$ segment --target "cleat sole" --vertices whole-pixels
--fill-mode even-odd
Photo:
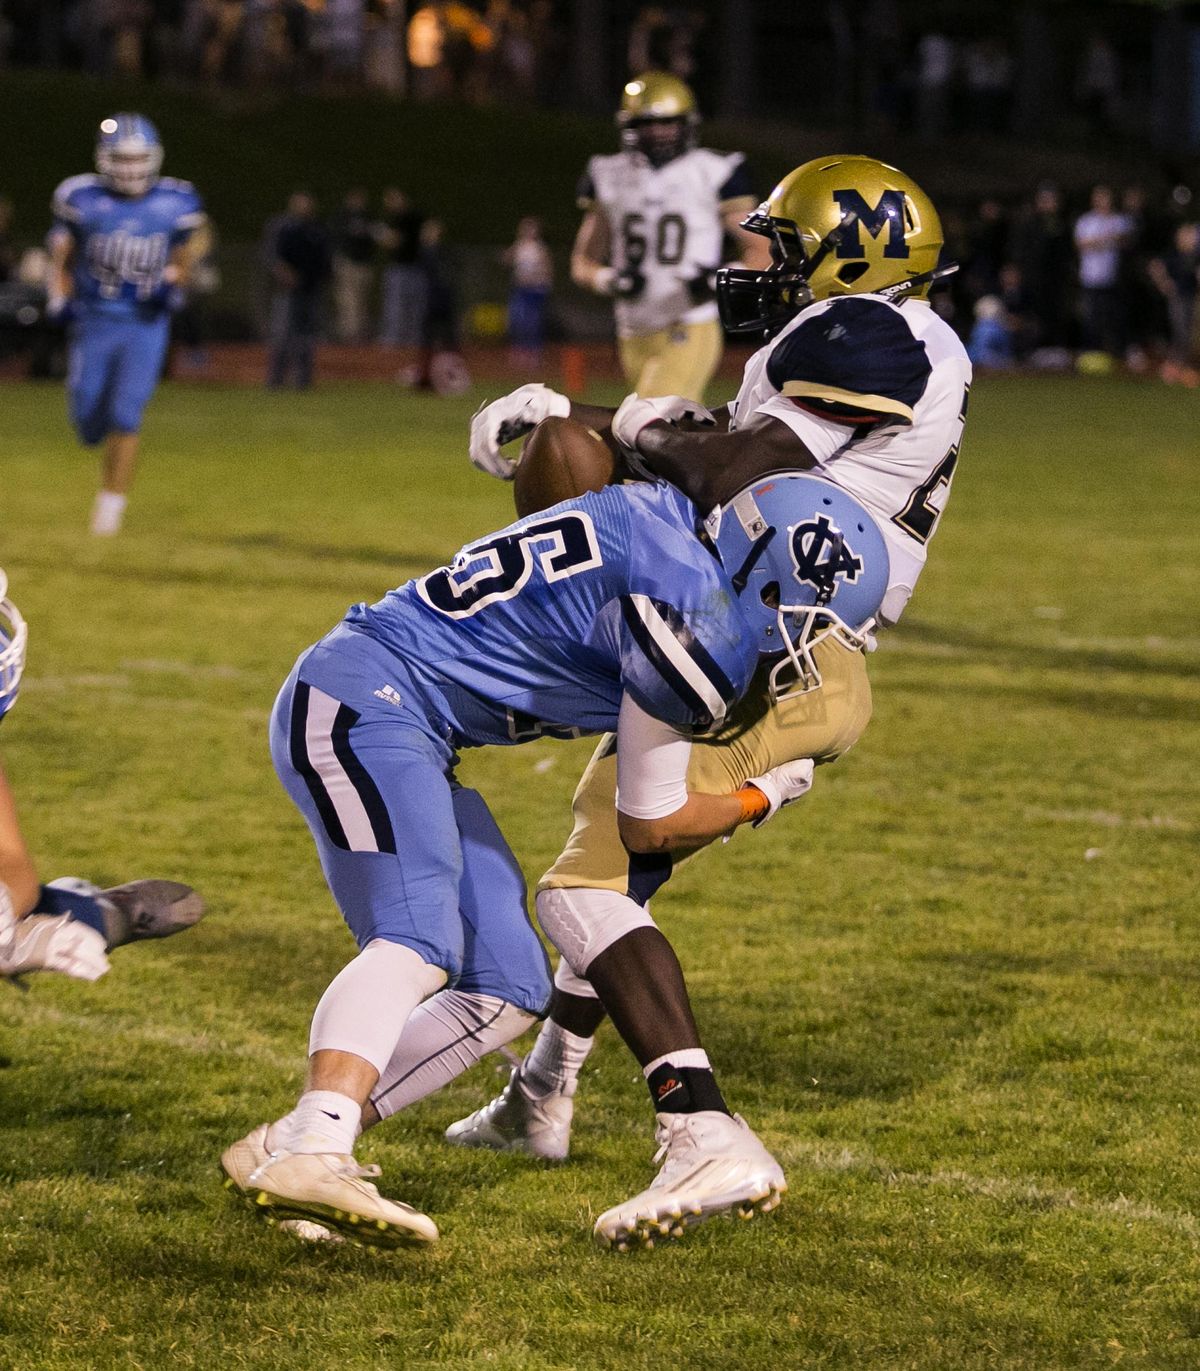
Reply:
[[[631,1224],[609,1233],[597,1231],[596,1238],[603,1245],[620,1253],[628,1252],[635,1246],[652,1251],[657,1239],[665,1237],[678,1240],[690,1229],[713,1218],[727,1216],[749,1221],[757,1215],[770,1213],[779,1207],[788,1187],[784,1184],[770,1184],[760,1193],[707,1209],[692,1205],[687,1211],[674,1211],[662,1219],[657,1214],[641,1216]]]
[[[270,1226],[275,1227],[283,1220],[315,1223],[330,1229],[349,1243],[367,1250],[375,1251],[428,1246],[431,1240],[408,1229],[379,1220],[317,1204],[302,1204],[290,1201],[261,1189],[245,1191],[226,1175],[222,1185],[238,1198],[249,1204],[256,1214]]]

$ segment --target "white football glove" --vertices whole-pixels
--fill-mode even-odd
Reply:
[[[673,425],[685,420],[703,425],[714,425],[715,421],[713,414],[699,402],[679,396],[641,398],[636,393],[628,395],[617,410],[612,421],[612,433],[624,451],[636,459],[629,464],[641,474],[650,474],[636,462],[638,439],[644,429],[653,423],[661,421]]]
[[[472,418],[470,429],[469,455],[473,464],[488,474],[504,480],[513,480],[518,459],[504,456],[501,450],[506,444],[529,433],[542,420],[551,416],[565,417],[569,415],[570,402],[567,397],[550,389],[541,383],[530,383],[493,402],[483,405]]]
[[[0,976],[16,976],[35,971],[54,971],[79,979],[95,982],[109,970],[105,939],[99,932],[65,914],[56,916],[33,914],[17,920],[10,927],[0,929]]]
[[[768,821],[781,808],[801,798],[811,789],[815,766],[811,759],[805,758],[788,762],[771,769],[761,776],[749,778],[746,783],[757,787],[768,799],[769,807],[765,814],[752,822],[752,826],[756,828]]]

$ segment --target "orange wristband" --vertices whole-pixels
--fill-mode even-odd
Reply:
[[[770,808],[770,801],[763,791],[751,784],[747,784],[738,789],[734,794],[741,804],[741,823],[752,822],[764,816]]]

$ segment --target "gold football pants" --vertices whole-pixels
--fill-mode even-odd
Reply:
[[[819,764],[836,760],[854,744],[866,727],[871,713],[871,694],[864,656],[831,638],[818,645],[815,655],[823,680],[820,688],[770,706],[766,670],[760,670],[746,696],[735,707],[720,732],[693,744],[687,778],[689,791],[724,793],[738,789],[745,781],[785,762],[809,757]],[[685,858],[643,857],[627,852],[619,836],[615,799],[617,776],[615,734],[603,737],[580,781],[573,799],[574,828],[560,857],[539,883],[539,889],[584,887],[613,890],[644,902]]]
[[[723,338],[719,322],[713,320],[692,324],[681,324],[649,334],[622,338],[617,342],[623,373],[631,391],[648,398],[676,395],[701,401],[721,358]]]

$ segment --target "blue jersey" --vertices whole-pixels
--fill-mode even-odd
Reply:
[[[748,687],[758,660],[756,640],[722,565],[697,537],[697,510],[678,490],[660,484],[614,487],[554,506],[462,549],[450,565],[403,585],[372,606],[356,605],[345,621],[402,658],[411,676],[433,688],[456,746],[519,743],[546,733],[559,737],[615,729],[622,695],[626,691],[651,715],[685,732],[711,729]]]
[[[162,306],[162,276],[172,250],[190,236],[205,218],[201,200],[190,182],[161,177],[144,196],[130,197],[114,194],[98,175],[86,174],[64,180],[52,198],[56,232],[69,232],[74,242],[74,297],[84,314],[120,318],[144,317]]]

